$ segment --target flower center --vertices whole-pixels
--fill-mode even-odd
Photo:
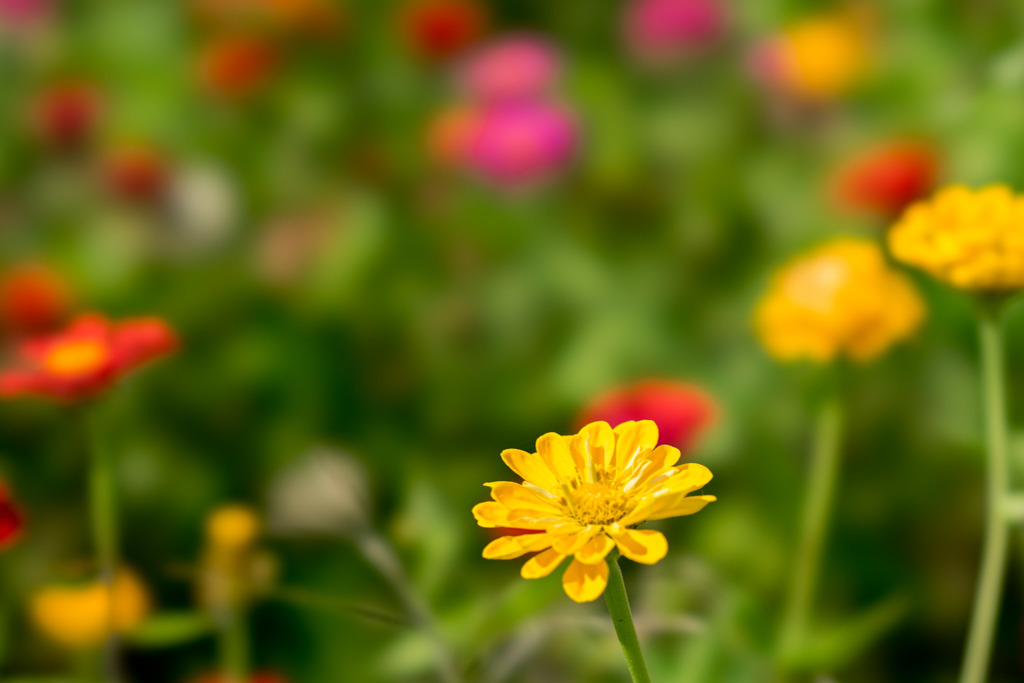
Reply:
[[[47,370],[54,374],[64,376],[79,376],[95,371],[107,361],[109,356],[107,349],[103,344],[95,341],[75,341],[59,344],[49,351],[45,358],[44,363]]]
[[[614,523],[625,516],[629,508],[629,500],[626,494],[603,483],[588,482],[583,484],[569,495],[568,501],[571,509],[573,518],[582,525],[605,525]]]

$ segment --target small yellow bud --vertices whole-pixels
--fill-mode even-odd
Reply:
[[[231,552],[245,549],[253,545],[261,533],[262,523],[260,518],[255,511],[245,505],[227,505],[219,508],[212,513],[207,521],[207,538],[211,546],[216,549]]]

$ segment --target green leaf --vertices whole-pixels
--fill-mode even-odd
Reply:
[[[208,635],[213,629],[213,624],[207,615],[195,612],[166,612],[152,616],[138,628],[126,637],[127,642],[136,647],[145,648],[162,648],[178,646]]]

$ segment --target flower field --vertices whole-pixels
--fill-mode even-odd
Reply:
[[[104,0],[0,0],[0,585],[0,679],[6,683],[1007,683],[1024,680],[1024,324],[1017,295],[1024,286],[1024,42],[1024,9],[1011,2],[651,0],[380,0]]]

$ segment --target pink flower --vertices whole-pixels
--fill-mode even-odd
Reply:
[[[719,0],[635,0],[627,7],[624,19],[624,27],[626,42],[634,54],[642,60],[657,62],[670,61],[692,51],[703,49],[718,40],[724,31],[726,19],[724,8]]]
[[[47,0],[0,0],[0,26],[24,27],[41,23],[49,19],[53,12],[52,4]]]
[[[515,188],[545,180],[558,172],[570,161],[576,147],[577,129],[574,119],[566,109],[559,105],[545,102],[523,102],[491,106],[482,111],[469,145],[469,160],[471,167],[487,179],[509,188]]]
[[[717,412],[714,402],[705,391],[695,385],[671,380],[652,379],[614,388],[599,396],[584,408],[577,421],[580,426],[596,421],[605,421],[614,426],[628,421],[651,420],[657,424],[663,442],[685,451],[713,420]]]
[[[547,94],[553,87],[558,78],[561,68],[559,56],[554,47],[544,39],[528,35],[518,35],[501,39],[486,46],[471,57],[462,70],[461,82],[470,97],[489,102],[529,99]]]

